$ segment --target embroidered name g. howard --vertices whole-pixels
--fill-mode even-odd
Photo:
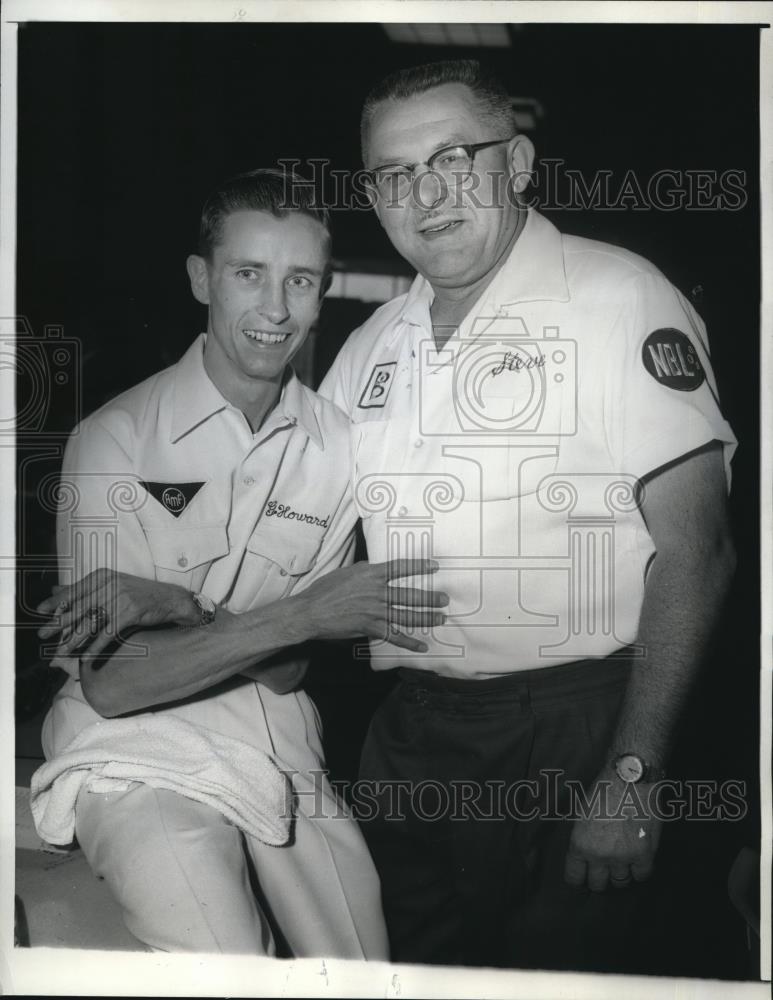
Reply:
[[[275,516],[311,524],[324,528],[328,528],[329,515],[323,519],[317,517],[313,515],[300,512],[293,509],[288,505],[282,504],[275,500],[271,500],[267,503],[264,514],[268,517]]]

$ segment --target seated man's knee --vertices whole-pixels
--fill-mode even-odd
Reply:
[[[241,834],[215,810],[169,791],[138,785],[124,792],[81,792],[76,809],[76,829],[78,840],[96,876],[105,880],[121,909],[127,928],[142,941],[156,949],[174,951],[223,951],[273,955],[273,939],[251,891]]]

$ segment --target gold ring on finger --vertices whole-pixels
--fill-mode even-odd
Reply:
[[[108,614],[105,608],[101,606],[88,608],[87,615],[89,620],[90,630],[93,634],[97,632],[107,623],[108,618]]]

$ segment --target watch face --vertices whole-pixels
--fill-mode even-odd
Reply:
[[[202,624],[208,624],[214,619],[215,615],[216,607],[213,601],[205,595],[200,593],[196,593],[191,596],[201,612],[202,618]]]
[[[635,782],[640,781],[644,773],[644,765],[642,760],[634,754],[624,754],[617,758],[615,765],[617,773],[624,781],[631,782]]]

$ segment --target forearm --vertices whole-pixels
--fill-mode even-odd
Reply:
[[[656,815],[648,811],[649,783],[638,783],[638,812],[621,818],[617,811],[627,799],[630,786],[617,775],[611,761],[621,753],[634,753],[654,768],[664,767],[673,743],[676,726],[707,650],[736,565],[728,528],[725,478],[722,445],[712,442],[652,474],[644,483],[640,510],[657,552],[647,574],[637,642],[642,655],[633,657],[630,677],[608,755],[596,779],[603,784],[608,814],[579,817],[573,827],[565,865],[565,879],[571,884],[601,891],[610,883],[618,888],[651,876],[662,824]]]
[[[663,766],[672,744],[676,725],[708,649],[713,630],[727,593],[735,565],[734,547],[726,533],[718,533],[712,544],[688,557],[682,548],[672,555],[658,553],[648,575],[637,641],[645,655],[633,659],[631,673],[611,748],[615,752],[634,751],[654,766]]]
[[[109,633],[106,628],[90,633],[91,641],[84,649],[79,634],[64,643],[61,655],[81,655],[79,674],[85,696],[95,710],[105,716],[113,716],[187,698],[243,673],[282,694],[298,684],[306,668],[290,654],[284,665],[270,660],[276,653],[311,639],[341,639],[360,635],[382,639],[388,635],[392,643],[416,651],[427,651],[423,640],[401,633],[400,627],[425,629],[442,623],[445,615],[433,609],[448,604],[448,596],[439,592],[390,585],[392,580],[434,572],[438,565],[428,560],[396,560],[383,564],[362,563],[328,573],[298,594],[237,616],[220,608],[214,621],[203,627],[169,628],[170,623],[181,620],[168,603],[168,593],[161,584],[119,574],[92,573],[86,581],[61,590],[47,602],[50,613],[58,600],[68,607],[74,600],[81,610],[65,612],[69,622],[84,617],[84,608],[113,606],[99,596],[110,582],[121,584],[123,614],[105,616],[116,629]],[[134,623],[142,623],[131,635],[131,645],[144,647],[144,656],[129,656],[126,644],[115,645],[115,635],[127,635]],[[186,605],[182,621],[189,620],[190,608]],[[153,599],[148,606],[148,588]]]
[[[302,597],[285,599],[240,615],[235,615],[221,609],[212,625],[198,628],[149,630],[133,633],[131,645],[143,644],[147,653],[142,657],[129,657],[121,645],[105,659],[82,661],[80,677],[86,699],[103,716],[115,716],[190,697],[247,670],[253,679],[261,676],[252,668],[280,651],[310,638],[305,616],[297,606]],[[283,669],[272,664],[266,671],[266,680],[276,689],[289,689],[289,679],[280,677]]]

